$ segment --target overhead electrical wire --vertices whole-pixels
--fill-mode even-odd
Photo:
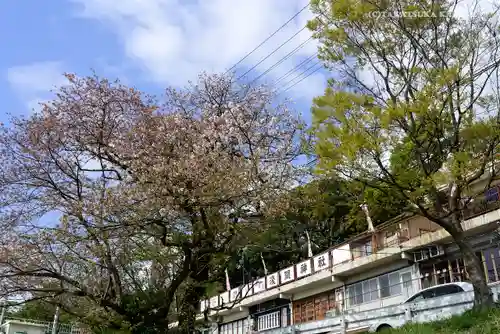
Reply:
[[[252,54],[264,44],[273,37],[282,29],[287,25],[300,14],[307,8],[309,7],[309,3],[302,8],[294,15],[287,21],[275,31],[256,47],[251,51],[248,53],[235,64],[225,72],[226,74],[237,66]]]
[[[286,92],[321,69],[322,66],[317,67],[319,60],[283,85],[286,88],[279,94]],[[314,38],[312,36],[282,57],[251,81],[249,85],[253,84],[266,75],[271,71],[295,54],[309,42]],[[226,73],[232,70],[246,59],[264,44],[268,41],[287,25],[301,13],[308,8],[309,4],[308,4],[303,7],[288,20],[262,42],[226,71]],[[240,80],[268,59],[308,27],[304,26],[292,36],[282,43],[270,53],[259,61],[244,73],[236,79]],[[318,53],[316,52],[307,58],[276,80],[273,84],[276,85],[312,61],[316,57]],[[298,79],[299,81],[293,82]]]
[[[274,84],[276,84],[280,82],[290,76],[295,71],[299,69],[303,66],[310,62],[317,56],[317,52],[305,59],[300,63],[296,66],[283,75],[274,82]]]
[[[309,42],[314,38],[311,35],[307,40],[303,42],[272,65],[250,82],[249,86],[256,82],[263,77],[268,73],[279,65],[284,61],[288,59]],[[275,85],[292,74],[294,71],[298,70],[305,65],[314,59],[318,54],[316,51],[314,54],[305,59],[300,63],[296,66],[283,75],[273,83]],[[295,34],[273,51],[265,57],[241,76],[237,79],[240,79],[254,69],[264,61],[274,54],[274,53],[286,44],[292,39],[305,29],[308,27],[306,25],[302,29]],[[287,83],[288,84],[298,77],[296,77]],[[310,69],[309,67],[306,71]]]
[[[283,91],[281,92],[284,93],[286,92],[304,80],[312,75],[318,71],[322,68],[322,66],[321,64],[317,64],[317,65],[321,65],[315,69],[315,70],[311,72],[306,76],[301,79],[292,85],[287,88]]]
[[[312,40],[312,36],[298,46],[287,54],[261,74],[250,83],[250,85],[257,81],[264,76],[283,62],[292,56],[302,48],[306,44]]]
[[[256,64],[248,70],[242,75],[238,77],[238,81],[239,80],[244,77],[262,63],[274,54],[285,45],[303,31],[308,27],[305,26],[297,32],[284,42],[281,44],[275,49],[265,57],[263,58]]]
[[[281,86],[286,87],[290,84],[300,77],[306,73],[312,68],[319,64],[320,63],[319,59],[312,64],[312,65],[308,67],[293,78]]]

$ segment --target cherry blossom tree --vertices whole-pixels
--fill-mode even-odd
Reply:
[[[198,303],[222,277],[226,260],[248,235],[259,228],[258,220],[277,196],[287,192],[300,178],[303,170],[297,164],[297,157],[302,154],[300,143],[304,126],[298,115],[285,104],[275,103],[275,96],[264,87],[240,86],[230,76],[201,74],[197,82],[182,89],[168,88],[161,98],[150,97],[133,88],[95,76],[82,77],[67,73],[68,84],[57,90],[55,99],[43,105],[40,112],[21,118],[12,118],[9,124],[2,126],[0,137],[0,221],[3,231],[0,241],[0,291],[3,297],[25,300],[40,299],[58,305],[66,311],[93,325],[127,327],[136,332],[168,330],[168,322],[178,319],[181,331],[193,331]]]

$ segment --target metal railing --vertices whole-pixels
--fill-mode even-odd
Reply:
[[[479,200],[477,200],[471,203],[463,212],[463,220],[466,220],[486,213],[500,208],[500,201],[487,201],[483,199]]]
[[[257,319],[257,330],[259,331],[263,331],[280,327],[280,324],[281,310],[259,316]]]

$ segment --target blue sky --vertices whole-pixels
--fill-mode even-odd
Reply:
[[[0,55],[0,91],[3,108],[0,121],[6,122],[6,113],[27,113],[40,101],[50,98],[49,89],[65,82],[60,73],[65,71],[85,75],[93,68],[99,75],[116,78],[150,93],[158,93],[168,85],[180,86],[195,78],[200,71],[221,72],[233,65],[303,7],[307,0],[91,0],[65,0],[37,1],[20,0],[0,2],[0,20],[2,51]],[[305,10],[271,40],[244,61],[238,68],[239,74],[251,67],[303,27],[312,14]],[[284,94],[296,98],[298,111],[307,114],[313,96],[321,93],[326,79],[324,72],[318,71]],[[309,41],[295,54],[267,74],[261,79],[271,83],[316,51],[315,41]],[[249,78],[257,76],[310,37],[310,33],[305,30],[250,73]],[[301,71],[296,71],[281,84],[294,78]]]
[[[0,115],[0,122],[8,123],[8,114],[29,114],[37,103],[51,98],[50,89],[64,83],[63,71],[83,75],[90,74],[92,68],[100,75],[113,79],[117,78],[146,92],[156,94],[168,85],[181,86],[194,79],[203,70],[210,72],[223,72],[232,66],[308,3],[308,0],[86,0],[62,0],[40,1],[0,1],[0,31],[2,50],[0,54],[0,97],[3,109]],[[249,73],[249,79],[255,78],[298,46],[305,43],[296,53],[264,76],[261,81],[271,83],[290,71],[303,60],[314,55],[317,49],[315,41],[309,40],[310,32],[304,30],[255,69]],[[237,67],[237,72],[242,74],[303,27],[312,14],[306,10]],[[325,72],[319,71],[304,80],[282,95],[295,98],[295,108],[307,118],[312,97],[321,93],[326,81]],[[296,76],[306,68],[291,72],[281,83],[296,82],[302,78]],[[57,216],[52,213],[43,218],[49,225]]]

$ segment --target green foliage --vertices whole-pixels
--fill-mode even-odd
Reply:
[[[455,183],[460,195],[470,195],[470,183],[476,179],[475,174],[484,170],[487,164],[499,162],[494,149],[500,145],[500,125],[498,116],[500,91],[493,89],[499,62],[493,57],[480,64],[476,58],[480,53],[495,54],[499,50],[500,41],[497,36],[498,24],[487,14],[473,13],[470,18],[460,19],[456,18],[452,1],[402,1],[399,8],[386,1],[358,1],[346,0],[333,2],[316,0],[312,5],[319,18],[309,25],[321,43],[320,52],[324,63],[346,75],[349,80],[331,81],[324,94],[314,99],[312,132],[315,151],[319,158],[318,172],[325,175],[338,174],[380,190],[382,186],[398,191],[402,197],[422,208],[428,197],[434,195],[443,184]],[[373,82],[366,82],[369,75]]]
[[[9,312],[9,316],[19,318],[31,319],[43,321],[53,321],[56,311],[56,307],[49,303],[42,301],[36,300],[19,306],[17,310]],[[72,323],[78,320],[71,315],[61,310],[59,317],[59,322],[64,323]]]
[[[408,203],[413,211],[428,218],[447,230],[468,260],[466,264],[472,282],[481,294],[476,296],[476,306],[492,303],[478,259],[464,239],[461,221],[471,197],[483,195],[500,173],[500,158],[497,153],[500,142],[500,64],[498,57],[500,42],[498,15],[486,14],[480,5],[475,5],[466,18],[458,16],[456,1],[405,0],[396,2],[381,0],[314,0],[311,8],[317,16],[309,25],[320,44],[319,54],[325,65],[338,73],[337,80],[330,80],[324,94],[313,100],[312,144],[319,159],[317,171],[323,175],[339,175],[379,191],[389,190]]]
[[[419,324],[408,324],[402,328],[389,330],[385,333],[402,334],[492,334],[500,332],[500,311],[497,309],[493,309],[486,312],[479,312],[469,311],[461,315],[455,316],[445,320],[431,323]]]
[[[379,224],[403,212],[406,206],[404,200],[389,188],[380,190],[364,187],[358,183],[337,178],[326,178],[313,181],[296,189],[282,198],[276,207],[262,224],[262,231],[250,237],[250,243],[241,251],[230,259],[228,269],[232,284],[241,284],[243,276],[247,283],[250,277],[264,276],[264,270],[262,264],[261,253],[264,258],[268,271],[272,272],[296,263],[307,257],[306,231],[309,233],[314,254],[323,251],[367,229],[366,217],[360,208],[361,203],[368,204],[374,224]]]

